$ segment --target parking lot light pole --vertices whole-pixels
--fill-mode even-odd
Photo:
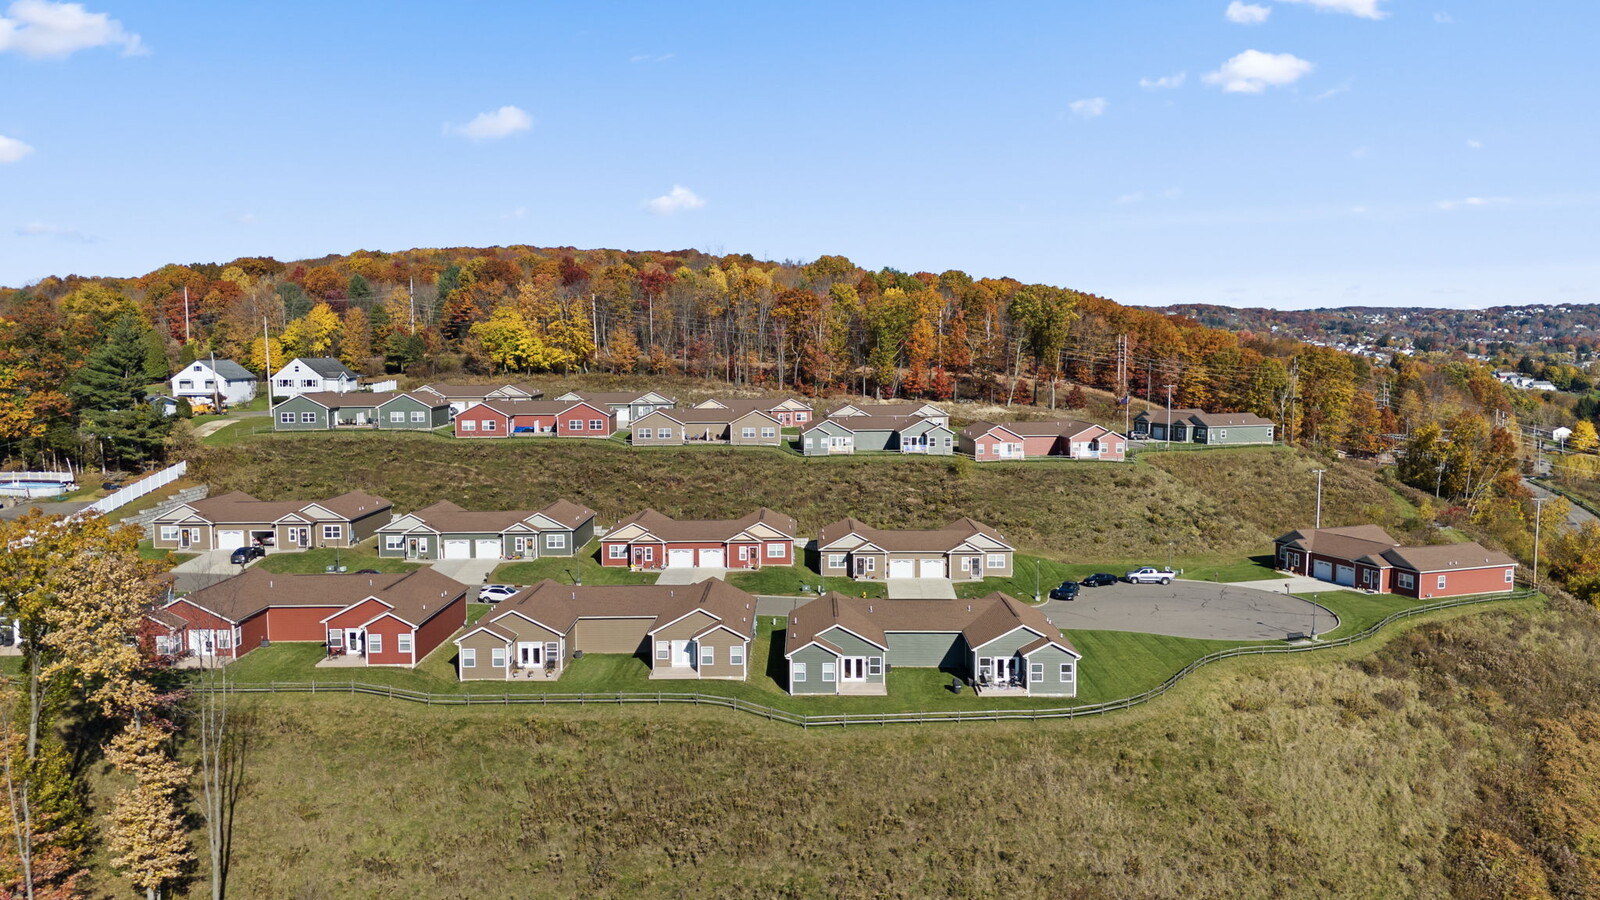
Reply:
[[[1172,571],[1173,557],[1175,542],[1169,541],[1168,547],[1169,548],[1167,571]]]
[[[1034,602],[1039,603],[1041,599],[1040,571],[1039,560],[1035,558],[1033,565],[1035,572],[1035,581]]]

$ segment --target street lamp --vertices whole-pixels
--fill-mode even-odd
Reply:
[[[1173,428],[1173,424],[1171,416],[1172,406],[1172,392],[1174,388],[1173,384],[1165,385],[1167,393],[1167,409],[1165,434],[1166,438],[1166,442],[1169,446],[1172,442],[1171,436]]]
[[[1314,470],[1317,477],[1316,511],[1315,516],[1315,527],[1320,529],[1321,525],[1322,493],[1323,475],[1326,470],[1320,469]]]
[[[1539,575],[1540,533],[1542,521],[1542,505],[1547,498],[1535,496],[1534,501],[1536,509],[1535,522],[1535,544],[1533,560],[1533,585],[1536,591],[1539,586]]]
[[[1172,572],[1173,553],[1175,542],[1169,541],[1168,546],[1169,549],[1167,570]]]

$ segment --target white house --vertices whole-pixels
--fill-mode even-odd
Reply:
[[[170,379],[172,398],[211,398],[218,395],[227,404],[247,403],[256,397],[258,377],[233,361],[204,359],[192,362]]]
[[[292,397],[304,393],[330,392],[346,393],[357,389],[358,376],[335,358],[295,358],[271,376],[272,394],[279,397]]]

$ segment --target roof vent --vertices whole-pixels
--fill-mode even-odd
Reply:
[[[870,613],[874,611],[874,609],[873,605],[869,604],[868,610],[869,612]]]
[[[271,580],[269,580],[269,588],[271,588],[274,586],[274,582]]]
[[[969,603],[966,607],[966,611],[970,613],[972,611],[972,607]]]
[[[798,625],[799,623],[797,617],[791,617],[790,624]]]

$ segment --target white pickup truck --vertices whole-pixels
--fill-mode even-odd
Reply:
[[[1164,585],[1168,584],[1177,576],[1173,571],[1151,567],[1144,567],[1137,570],[1128,572],[1124,577],[1129,583],[1158,583]]]

